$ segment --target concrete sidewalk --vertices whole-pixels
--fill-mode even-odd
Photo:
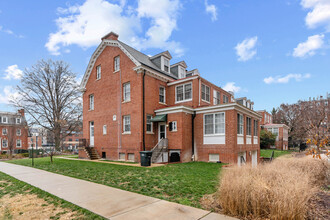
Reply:
[[[91,211],[106,218],[110,218],[114,220],[125,219],[145,220],[150,219],[183,219],[194,219],[213,220],[217,219],[226,220],[233,220],[233,218],[203,210],[166,201],[110,187],[103,185],[82,180],[53,173],[29,167],[2,162],[0,162],[0,171],[9,175],[17,179],[39,188],[76,205]]]

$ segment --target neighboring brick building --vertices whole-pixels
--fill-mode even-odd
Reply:
[[[19,109],[18,113],[6,112],[0,112],[0,152],[9,152],[10,150],[10,145],[14,146],[13,147],[13,151],[20,149],[28,149],[28,128],[23,109]]]
[[[118,35],[111,33],[102,38],[101,43],[92,56],[81,84],[83,91],[83,136],[96,151],[102,157],[114,160],[140,161],[139,151],[153,149],[153,161],[158,162],[172,162],[176,161],[187,162],[192,160],[203,161],[218,161],[230,163],[252,162],[255,166],[258,161],[260,151],[259,140],[259,121],[262,117],[250,107],[236,103],[233,95],[201,77],[197,69],[186,71],[187,64],[183,61],[170,65],[171,56],[168,51],[150,57],[138,51],[118,40]],[[79,151],[79,157],[88,157],[87,151],[83,149]]]
[[[66,136],[62,142],[62,149],[65,150],[73,151],[77,152],[79,144],[79,140],[83,138],[83,136],[82,131],[76,131],[78,132],[74,132],[70,135]]]
[[[273,124],[272,121],[273,123],[272,115],[266,111],[264,110],[260,111],[257,112],[261,115],[262,115],[261,123],[261,127],[262,129],[266,129],[276,135],[276,139],[275,144],[274,146],[270,146],[270,148],[275,148],[279,150],[288,150],[288,132],[289,128],[287,125],[283,124]]]

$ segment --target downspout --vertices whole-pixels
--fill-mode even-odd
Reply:
[[[194,140],[194,120],[196,116],[196,111],[194,111],[192,115],[192,161],[195,161],[195,155]]]
[[[144,70],[143,75],[143,133],[142,131],[143,135],[143,141],[142,143],[143,151],[145,151],[145,78],[146,70]]]

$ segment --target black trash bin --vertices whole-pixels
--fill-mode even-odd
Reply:
[[[149,166],[151,165],[151,161],[152,151],[140,151],[140,156],[141,166]]]

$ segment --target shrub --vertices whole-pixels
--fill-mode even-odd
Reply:
[[[223,211],[227,214],[248,218],[289,219],[304,219],[308,209],[307,203],[315,193],[318,186],[324,184],[327,179],[328,164],[324,161],[308,158],[279,158],[268,164],[260,164],[256,169],[248,165],[243,167],[234,167],[223,172],[218,192],[216,193],[216,197]]]

